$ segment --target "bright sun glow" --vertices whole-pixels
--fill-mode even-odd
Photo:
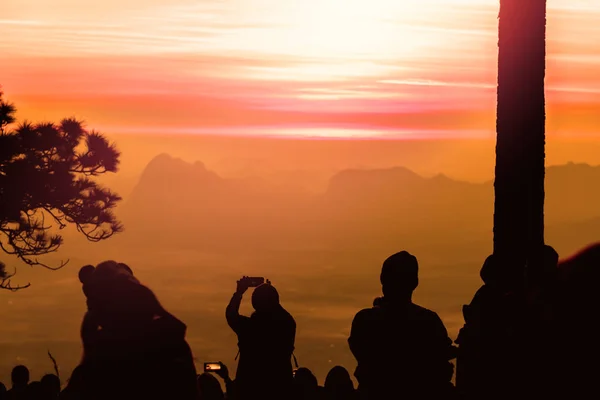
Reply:
[[[333,58],[355,56],[365,56],[387,50],[394,34],[394,24],[390,17],[394,8],[394,0],[381,1],[376,3],[362,0],[319,0],[298,2],[298,9],[290,10],[290,23],[288,31],[284,39],[291,40],[291,44],[295,44],[294,50],[311,57],[329,57]]]
[[[497,60],[498,0],[107,0],[92,2],[69,0],[0,0],[0,68],[3,90],[23,106],[19,109],[31,118],[52,118],[71,111],[98,126],[144,127],[161,126],[192,130],[268,126],[315,129],[324,123],[332,136],[343,135],[333,127],[359,126],[350,136],[369,136],[363,131],[416,130],[427,136],[432,129],[446,129],[450,135],[469,130],[493,130]],[[597,0],[548,0],[548,53],[547,86],[549,114],[548,130],[596,131],[599,87],[598,26],[600,7]],[[285,130],[286,135],[299,136],[298,130]]]
[[[307,61],[301,65],[286,69],[284,79],[332,79],[359,76],[374,76],[389,73],[390,65],[396,68],[402,67],[401,60],[417,60],[435,50],[446,48],[451,45],[451,38],[446,34],[443,22],[451,18],[458,27],[449,26],[456,33],[460,30],[467,34],[472,32],[470,21],[460,16],[460,8],[485,3],[485,0],[325,0],[283,1],[274,2],[262,0],[270,5],[247,11],[256,13],[255,18],[266,18],[267,25],[271,24],[273,29],[250,30],[242,35],[225,39],[231,47],[242,46],[243,50],[299,57]],[[280,74],[269,70],[269,76],[277,78]],[[388,66],[376,65],[380,61],[388,62]],[[268,17],[258,15],[259,11],[268,13]],[[448,13],[449,6],[456,8],[454,12]],[[248,17],[245,22],[253,21],[253,17]]]

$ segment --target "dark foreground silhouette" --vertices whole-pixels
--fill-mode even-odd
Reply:
[[[484,284],[475,295],[471,303],[463,308],[465,323],[457,340],[459,347],[458,366],[456,379],[461,398],[467,399],[546,398],[566,398],[575,399],[598,398],[600,394],[596,381],[600,368],[597,362],[600,353],[595,316],[600,305],[600,296],[596,286],[600,276],[600,244],[596,243],[582,250],[573,256],[559,263],[559,256],[550,245],[543,248],[541,262],[538,266],[529,266],[521,280],[511,276],[505,260],[493,255],[486,260],[481,272]]]
[[[31,383],[28,368],[19,364],[12,370],[10,389],[0,382],[0,400],[193,399],[213,400],[262,399],[294,400],[423,399],[466,399],[546,398],[585,399],[600,398],[596,379],[600,373],[600,351],[595,318],[600,301],[597,283],[600,279],[600,242],[559,263],[557,253],[549,246],[543,247],[539,265],[528,265],[521,280],[511,276],[505,261],[494,254],[487,258],[481,270],[483,285],[464,309],[465,323],[457,339],[458,348],[456,388],[452,385],[453,365],[451,361],[457,354],[442,322],[436,313],[412,303],[412,294],[418,285],[418,261],[406,250],[390,256],[383,264],[380,276],[383,296],[375,299],[372,307],[359,311],[352,322],[349,345],[358,362],[355,374],[360,386],[355,391],[349,372],[340,365],[332,368],[321,387],[316,376],[306,368],[292,369],[296,325],[294,319],[281,305],[277,291],[269,282],[258,284],[250,278],[242,278],[226,312],[227,321],[238,336],[240,357],[235,379],[231,378],[227,367],[221,363],[213,370],[197,376],[191,351],[185,339],[186,325],[163,308],[151,290],[140,283],[127,265],[111,261],[81,268],[79,275],[88,305],[81,327],[83,357],[62,390],[59,377],[51,374]],[[250,317],[239,315],[239,309],[243,294],[255,285],[252,301],[255,311]]]
[[[547,352],[552,355],[554,360],[551,366],[558,368],[547,368],[554,372],[550,376],[552,383],[548,386],[558,395],[573,398],[600,398],[600,388],[596,382],[600,373],[600,342],[598,338],[598,330],[597,317],[600,304],[600,293],[597,286],[600,281],[600,243],[596,243],[560,263],[558,270],[558,288],[555,292],[554,311],[554,346],[547,348]]]

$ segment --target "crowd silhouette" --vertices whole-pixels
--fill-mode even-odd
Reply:
[[[81,267],[79,277],[88,307],[81,324],[82,359],[67,381],[62,383],[58,375],[48,374],[39,381],[31,381],[27,366],[14,366],[9,387],[0,382],[0,400],[98,400],[102,399],[245,400],[310,400],[440,399],[537,398],[544,397],[597,398],[600,393],[595,382],[599,369],[600,342],[597,338],[593,315],[597,312],[600,246],[597,242],[562,262],[553,247],[544,246],[538,264],[528,265],[520,277],[507,264],[508,260],[497,255],[489,255],[480,271],[483,285],[463,311],[465,322],[454,344],[437,313],[413,303],[412,295],[419,283],[417,257],[404,250],[384,260],[380,275],[383,296],[374,299],[372,306],[359,311],[353,319],[348,345],[357,362],[355,388],[349,372],[342,366],[333,366],[322,385],[309,369],[298,366],[294,355],[296,322],[282,305],[276,288],[265,278],[241,277],[225,313],[226,321],[238,337],[239,361],[235,378],[230,377],[229,369],[222,363],[207,364],[204,372],[198,375],[191,350],[186,340],[186,325],[162,307],[154,293],[137,279],[129,265],[112,261]],[[251,316],[240,315],[239,310],[244,294],[253,287]],[[455,358],[457,364],[456,387],[453,382]]]

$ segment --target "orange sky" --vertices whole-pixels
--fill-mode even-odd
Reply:
[[[87,121],[90,127],[113,132],[188,132],[377,137],[395,135],[415,137],[442,136],[492,137],[494,130],[498,0],[185,0],[105,0],[92,3],[78,0],[1,0],[0,5],[0,82],[8,99],[17,103],[21,117],[32,119],[55,119],[72,114]],[[600,46],[600,3],[594,0],[548,0],[548,69],[547,73],[548,133],[553,136],[595,136],[600,122]]]

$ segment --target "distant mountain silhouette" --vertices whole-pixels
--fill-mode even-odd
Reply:
[[[417,236],[422,243],[422,235],[427,235],[431,241],[438,238],[443,241],[450,231],[454,234],[466,234],[491,229],[491,216],[493,212],[493,189],[485,185],[457,181],[441,175],[431,178],[424,178],[405,168],[397,168],[374,170],[346,170],[332,177],[329,188],[324,196],[325,212],[333,219],[334,225],[345,224],[350,231],[358,230],[362,232],[362,236],[383,241],[400,239],[407,240]]]
[[[200,162],[191,164],[162,153],[148,164],[132,194],[119,211],[129,236],[158,238],[165,244],[210,248],[269,247],[275,240],[279,247],[300,248],[344,248],[350,246],[388,247],[400,241],[404,244],[443,243],[478,240],[483,235],[491,235],[493,208],[493,182],[473,183],[455,180],[443,175],[425,178],[404,167],[366,170],[356,169],[341,171],[332,177],[325,192],[317,195],[302,190],[293,184],[278,185],[261,178],[224,179]],[[600,225],[600,168],[582,164],[568,164],[547,168],[546,223],[549,228],[580,222],[586,226],[586,232],[593,232],[595,224]]]
[[[169,245],[176,243],[190,245],[200,248],[258,246],[272,235],[274,239],[284,231],[292,229],[298,224],[293,223],[298,210],[308,207],[311,203],[309,195],[300,191],[274,185],[260,178],[224,179],[208,169],[200,162],[191,164],[165,154],[161,154],[152,160],[143,172],[139,182],[128,199],[119,211],[132,236],[157,238]]]

